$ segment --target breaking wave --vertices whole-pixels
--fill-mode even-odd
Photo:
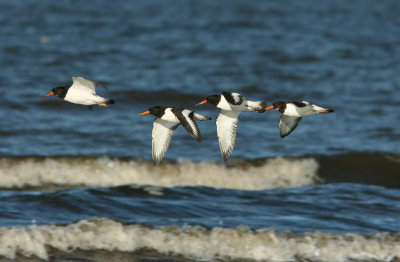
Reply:
[[[151,250],[157,253],[183,257],[189,259],[205,261],[215,260],[280,261],[395,261],[400,257],[400,233],[377,233],[373,235],[351,233],[341,234],[336,234],[317,232],[302,234],[298,234],[290,232],[277,232],[272,229],[265,229],[251,230],[244,226],[233,228],[223,228],[217,227],[209,229],[198,226],[188,226],[184,227],[170,226],[157,228],[138,224],[124,224],[114,220],[99,218],[95,218],[88,220],[81,220],[75,223],[66,225],[48,225],[23,227],[19,226],[4,228],[0,228],[0,256],[10,259],[15,259],[19,256],[32,257],[48,260],[52,250],[72,253],[77,250],[117,252],[136,252],[142,250]]]
[[[280,157],[251,160],[238,160],[227,163],[217,162],[197,162],[185,159],[180,159],[173,161],[164,160],[161,165],[154,167],[151,161],[141,159],[102,157],[73,156],[43,157],[36,156],[30,157],[0,157],[0,188],[4,189],[39,190],[49,190],[82,187],[110,187],[130,184],[159,186],[163,187],[186,186],[204,186],[218,188],[257,190],[306,186],[322,183],[351,183],[372,184],[395,188],[400,188],[400,155],[386,153],[352,153],[347,155],[303,157]]]
[[[318,179],[317,175],[318,163],[314,158],[274,158],[250,161],[239,160],[228,165],[217,162],[196,162],[181,159],[176,162],[165,162],[155,168],[152,163],[144,160],[103,157],[98,158],[88,157],[13,157],[0,158],[0,188],[7,189],[20,189],[35,188],[43,190],[55,188],[84,187],[106,187],[130,184],[162,186],[163,187],[186,186],[206,186],[219,188],[242,189],[254,190],[303,186],[314,184]]]

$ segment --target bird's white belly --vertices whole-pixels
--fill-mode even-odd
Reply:
[[[78,104],[87,105],[92,105],[100,103],[104,103],[104,98],[98,96],[90,93],[69,92],[68,92],[65,98],[64,99],[69,102]]]

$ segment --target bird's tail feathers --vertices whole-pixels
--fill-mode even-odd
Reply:
[[[266,102],[262,101],[248,101],[247,104],[249,111],[255,111],[261,113],[265,112],[266,104]]]
[[[115,104],[115,100],[111,99],[107,99],[105,103],[108,104]]]
[[[327,109],[323,111],[318,112],[321,113],[330,113],[335,111],[332,109]]]
[[[202,121],[207,120],[211,120],[212,118],[200,115],[201,114],[194,113],[194,118],[197,120],[201,120]]]
[[[103,98],[103,101],[101,102],[97,102],[97,105],[101,107],[106,107],[104,108],[110,107],[107,105],[111,104],[114,104],[115,102],[115,100],[111,99],[109,99]]]
[[[330,113],[335,111],[332,109],[324,108],[319,106],[313,105],[313,109],[319,113]]]

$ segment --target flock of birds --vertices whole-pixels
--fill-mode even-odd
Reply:
[[[218,139],[221,152],[223,159],[227,160],[232,153],[236,139],[236,130],[241,112],[252,111],[261,113],[271,109],[275,109],[281,113],[279,126],[280,130],[280,135],[282,138],[290,134],[296,128],[302,117],[309,116],[321,113],[330,113],[334,110],[315,105],[305,101],[279,102],[275,102],[270,106],[267,107],[265,102],[261,101],[250,101],[240,94],[232,92],[224,92],[220,95],[212,95],[208,96],[202,101],[194,106],[201,105],[207,103],[211,104],[221,109],[216,121]],[[153,127],[152,134],[152,153],[153,163],[156,165],[160,163],[169,146],[172,135],[176,128],[181,124],[196,141],[201,142],[201,136],[199,128],[195,120],[211,120],[211,118],[204,116],[190,110],[177,107],[165,106],[154,106],[142,113],[138,114],[138,116],[150,114],[156,116]],[[82,77],[72,77],[73,83],[69,86],[62,86],[53,88],[50,92],[43,97],[48,97],[54,95],[69,102],[89,106],[90,109],[94,104],[106,108],[110,104],[115,104],[114,100],[101,97],[96,94],[95,88],[97,83]]]

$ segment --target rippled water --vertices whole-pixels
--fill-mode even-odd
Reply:
[[[0,8],[0,114],[0,257],[13,260],[31,259],[56,261],[64,259],[83,261],[150,261],[225,260],[276,261],[393,261],[399,260],[400,196],[399,103],[400,7],[397,1],[199,1],[86,1],[0,1]],[[212,105],[193,106],[207,96],[225,91],[239,92],[251,100],[282,101],[302,99],[334,109],[335,113],[304,118],[294,132],[284,139],[279,138],[279,113],[273,110],[261,114],[243,113],[240,120],[236,144],[230,160],[224,164],[218,146],[215,123],[218,112]],[[153,117],[135,116],[153,105],[175,105],[195,110],[214,119],[198,123],[203,137],[201,145],[193,140],[181,126],[176,130],[162,164],[155,168],[151,162],[151,133]],[[52,88],[69,82],[72,76],[79,76],[105,83],[107,89],[97,88],[98,94],[117,100],[110,109],[96,108],[92,110],[65,102],[55,97],[43,98]]]

